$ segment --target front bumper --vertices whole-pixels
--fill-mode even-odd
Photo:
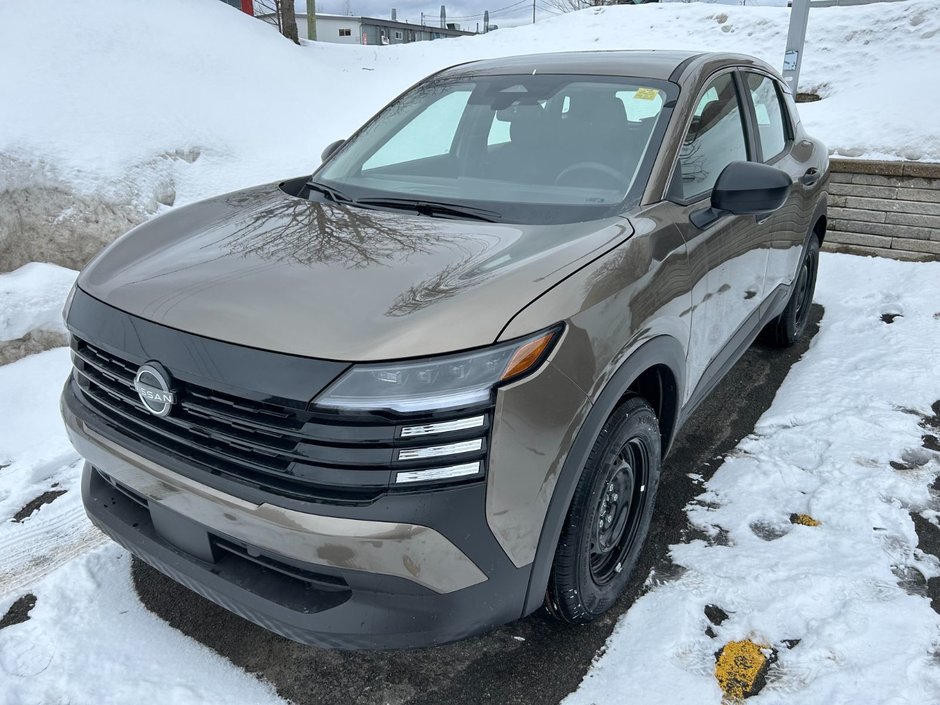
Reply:
[[[479,484],[410,496],[388,497],[367,507],[333,507],[311,504],[309,512],[245,499],[198,482],[144,456],[131,440],[113,441],[114,430],[81,403],[69,382],[63,391],[62,412],[73,444],[86,460],[82,486],[84,505],[93,522],[121,545],[168,576],[231,611],[281,635],[300,642],[334,648],[410,648],[454,641],[521,617],[530,570],[513,566],[485,524],[485,488]]]

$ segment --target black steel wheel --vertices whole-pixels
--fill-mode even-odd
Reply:
[[[766,342],[781,347],[789,347],[799,340],[806,328],[813,299],[817,277],[820,245],[818,238],[814,234],[809,240],[800,268],[796,276],[787,306],[781,314],[767,325],[763,336]]]
[[[555,556],[546,603],[550,612],[565,622],[588,623],[608,610],[622,593],[634,571],[649,529],[660,474],[661,442],[658,422],[653,411],[646,401],[637,396],[625,400],[611,415],[598,436],[575,491]]]

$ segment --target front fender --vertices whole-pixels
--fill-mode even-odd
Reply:
[[[523,614],[529,614],[541,606],[546,590],[557,545],[569,507],[582,471],[597,437],[607,419],[623,398],[629,388],[643,372],[657,365],[666,365],[676,379],[677,399],[682,399],[685,387],[685,356],[683,347],[678,340],[669,336],[659,336],[642,344],[626,358],[597,397],[581,425],[559,473],[543,524],[532,568]],[[667,449],[671,438],[665,440]]]

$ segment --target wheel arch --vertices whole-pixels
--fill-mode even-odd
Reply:
[[[685,381],[685,353],[681,344],[670,336],[658,336],[643,344],[627,357],[597,396],[591,409],[580,428],[559,473],[543,524],[530,576],[528,589],[522,615],[532,613],[542,605],[547,587],[557,544],[581,473],[599,432],[610,415],[627,395],[643,396],[659,414],[664,457],[676,433]]]
[[[814,235],[817,237],[821,246],[824,241],[828,226],[828,204],[826,195],[824,194],[817,205],[810,221],[811,225],[804,247],[805,252],[805,245],[808,244],[808,238]]]

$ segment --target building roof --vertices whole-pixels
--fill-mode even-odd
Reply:
[[[341,15],[321,13],[316,13],[317,19],[345,20],[366,24],[376,25],[396,29],[404,29],[445,34],[451,36],[467,36],[475,34],[474,32],[441,27],[434,25],[423,25],[382,18],[377,18],[366,16]],[[296,13],[298,21],[307,17],[306,13]]]

